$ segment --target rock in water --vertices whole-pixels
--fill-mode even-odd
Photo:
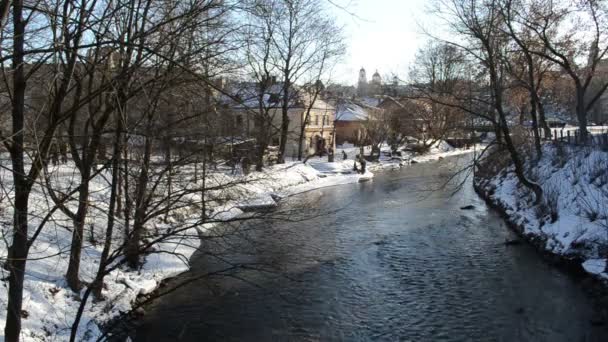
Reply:
[[[516,239],[512,240],[505,239],[504,245],[505,244],[507,246],[513,245],[517,245],[521,244],[521,240]]]
[[[466,205],[468,206],[464,206],[459,209],[463,210],[473,210],[475,207],[472,205]]]

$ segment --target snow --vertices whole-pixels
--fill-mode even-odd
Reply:
[[[523,227],[525,235],[540,240],[545,250],[551,253],[569,258],[578,258],[583,260],[582,267],[591,274],[604,278],[608,278],[605,268],[606,256],[601,248],[608,244],[608,153],[595,148],[562,145],[558,148],[552,143],[543,144],[543,158],[536,164],[527,163],[527,169],[532,171],[532,179],[542,186],[544,193],[544,201],[547,209],[543,210],[533,204],[533,198],[518,181],[511,166],[500,172],[486,183],[476,180],[485,189],[493,192],[491,199],[504,208],[512,221]],[[550,212],[557,211],[557,217],[552,218]]]
[[[337,121],[365,121],[368,117],[369,113],[368,113],[367,109],[355,103],[351,102],[346,102],[338,105],[336,111],[336,117],[335,115]]]
[[[591,274],[598,275],[607,279],[608,279],[608,275],[604,272],[606,268],[607,260],[605,259],[589,259],[582,263],[582,267],[583,267],[585,271]]]
[[[414,159],[421,162],[434,160],[451,155],[471,152],[451,149],[446,143],[440,143],[432,147],[429,154],[422,156],[407,156],[394,160],[383,155],[379,163],[368,163],[368,171],[362,175],[353,171],[353,160],[359,149],[348,145],[337,149],[336,162],[328,163],[325,158],[312,158],[305,164],[295,161],[268,167],[261,172],[231,175],[229,170],[220,170],[209,174],[207,181],[209,185],[234,184],[221,195],[229,199],[222,203],[217,202],[212,205],[212,218],[216,220],[228,220],[243,214],[243,209],[276,205],[278,199],[320,188],[371,180],[375,171],[387,168],[401,168]],[[63,341],[68,339],[72,323],[82,295],[69,290],[64,279],[67,268],[71,238],[71,221],[58,211],[41,233],[31,250],[25,277],[23,308],[29,315],[23,320],[22,341]],[[136,271],[120,267],[105,277],[104,301],[96,302],[88,300],[78,332],[77,341],[94,341],[101,333],[98,324],[109,320],[123,312],[129,311],[138,295],[152,292],[163,279],[175,276],[188,270],[188,261],[199,246],[199,234],[212,226],[207,225],[185,230],[174,237],[154,246],[156,252],[147,255],[143,267]],[[86,235],[91,231],[99,240],[103,236],[106,223],[105,215],[109,194],[109,172],[103,172],[91,181],[91,213],[85,228]],[[88,242],[88,235],[83,249],[80,274],[83,281],[91,281],[96,273],[102,245]],[[186,227],[197,221],[190,216],[196,216],[200,209],[186,207],[164,222],[159,219],[150,223],[149,229],[168,229],[173,226]],[[64,190],[77,185],[78,174],[73,163],[53,167],[51,171],[55,183]],[[42,216],[52,205],[45,199],[42,188],[36,187],[31,196],[31,232],[35,229]],[[4,239],[9,239],[12,221],[12,209],[5,197],[0,203],[0,232]],[[8,281],[0,281],[0,286],[4,288],[0,292],[0,327],[4,328],[6,316]],[[12,197],[8,159],[1,159],[0,180]],[[0,243],[0,259],[7,258],[7,243]],[[122,224],[119,219],[117,223],[117,234],[121,234]],[[6,278],[7,272],[1,268],[0,278]],[[342,151],[347,152],[348,160],[342,160]],[[383,154],[389,150],[387,146],[382,147]],[[192,194],[192,200],[196,202],[196,196]],[[0,342],[5,339],[0,335]]]

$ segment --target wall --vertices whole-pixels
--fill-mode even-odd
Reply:
[[[343,144],[344,142],[355,143],[357,140],[358,132],[363,130],[363,121],[336,121],[336,144],[339,145]]]

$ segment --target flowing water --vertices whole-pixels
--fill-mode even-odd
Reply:
[[[590,324],[594,316],[593,304],[577,280],[543,261],[535,251],[527,245],[505,246],[505,240],[515,238],[498,216],[479,199],[468,184],[459,192],[453,195],[453,188],[442,188],[457,163],[456,158],[428,164],[420,164],[398,171],[381,173],[371,182],[315,190],[284,201],[271,217],[222,229],[223,236],[204,240],[201,253],[191,258],[192,269],[180,279],[199,279],[160,299],[150,307],[136,332],[135,341],[608,341],[607,328]],[[235,264],[245,265],[235,271],[228,271],[219,276],[204,276],[207,272],[220,270]],[[474,210],[461,210],[462,205],[474,205]]]

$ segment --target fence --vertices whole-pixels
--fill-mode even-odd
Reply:
[[[540,130],[541,138],[546,141],[551,141],[565,143],[574,145],[595,146],[606,148],[608,148],[608,130],[605,129],[601,130],[588,130],[587,141],[582,141],[579,129],[565,128],[558,129],[553,127],[551,136],[545,135],[543,129]]]

